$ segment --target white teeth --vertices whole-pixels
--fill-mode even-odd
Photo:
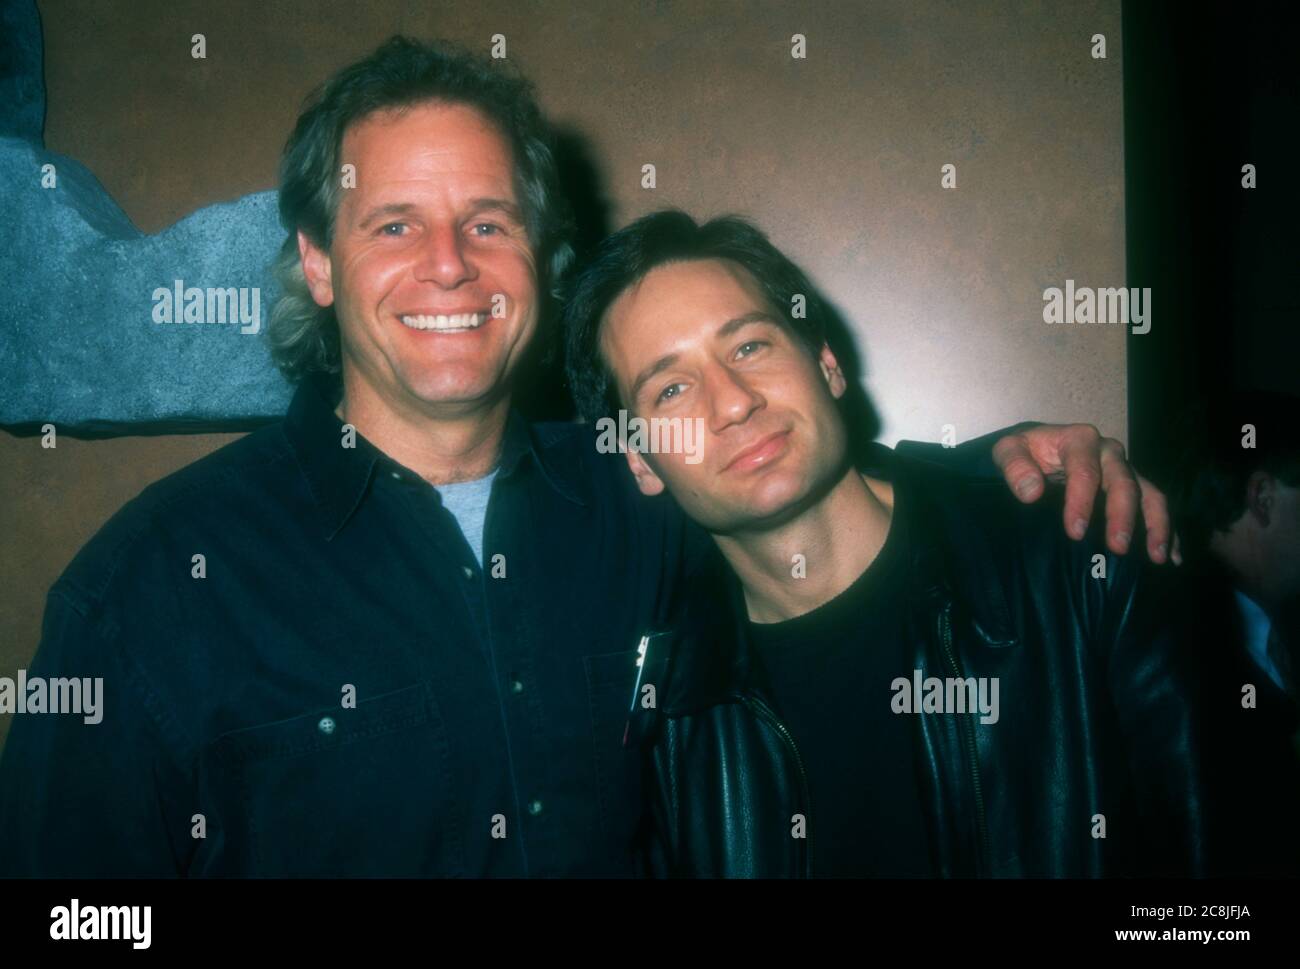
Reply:
[[[467,313],[469,314],[437,315],[407,315],[401,317],[402,323],[411,328],[420,330],[459,331],[477,328],[487,321],[488,313]]]

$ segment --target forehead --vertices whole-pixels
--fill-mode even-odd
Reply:
[[[375,188],[389,182],[433,179],[452,184],[457,180],[494,183],[507,190],[513,181],[513,153],[501,129],[479,110],[469,105],[432,101],[407,107],[374,112],[348,127],[342,143],[343,162],[357,165],[357,189]]]
[[[755,311],[772,309],[758,280],[744,267],[728,259],[703,259],[670,263],[655,268],[636,284],[625,290],[611,305],[606,315],[605,337],[619,343],[670,342],[696,332],[709,335],[728,320]]]

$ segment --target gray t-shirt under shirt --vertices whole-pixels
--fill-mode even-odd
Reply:
[[[483,563],[483,537],[485,518],[493,479],[497,473],[495,469],[481,479],[435,486],[445,507],[456,519],[465,538],[481,567]]]

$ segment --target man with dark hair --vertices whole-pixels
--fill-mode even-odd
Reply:
[[[568,360],[580,363],[566,368],[568,380],[580,413],[589,420],[618,411],[616,389],[598,351],[601,311],[615,296],[644,276],[649,267],[671,259],[724,258],[751,267],[751,274],[771,305],[786,309],[785,320],[795,337],[815,354],[826,341],[842,356],[848,348],[837,345],[847,334],[829,332],[827,306],[802,270],[771,245],[759,230],[737,218],[719,218],[699,227],[687,213],[668,209],[639,224],[638,232],[617,233],[600,246],[580,284],[566,288],[564,336]],[[1120,554],[1128,552],[1133,521],[1139,504],[1146,524],[1147,554],[1158,564],[1169,559],[1171,531],[1161,523],[1165,517],[1163,494],[1147,480],[1127,475],[1119,443],[1107,438],[1097,447],[1097,432],[1088,425],[1075,425],[1055,438],[1055,446],[1047,450],[1017,451],[1015,435],[1004,436],[993,450],[1008,482],[1023,500],[1036,500],[1041,480],[1035,468],[1051,468],[1065,478],[1064,518],[1066,531],[1076,540],[1083,537],[1095,487],[1099,484],[1107,493],[1107,547]],[[868,421],[860,411],[866,403],[856,382],[850,383],[842,402],[850,430],[857,431]],[[1081,460],[1096,446],[1102,458],[1100,465],[1085,469]],[[850,443],[855,449],[864,443],[855,439]]]
[[[1238,875],[1300,875],[1300,717],[1296,677],[1300,672],[1300,399],[1282,393],[1252,392],[1224,395],[1187,420],[1187,441],[1175,490],[1175,515],[1183,541],[1194,608],[1186,616],[1202,652],[1204,701],[1207,712],[1207,765],[1214,795],[1209,804],[1225,836],[1215,870]]]
[[[270,327],[277,362],[299,385],[287,416],[157,483],[121,510],[79,554],[50,591],[40,647],[0,764],[0,875],[618,875],[632,872],[631,841],[640,810],[639,767],[620,747],[641,632],[660,621],[690,550],[686,523],[668,502],[641,502],[619,460],[598,453],[591,429],[577,424],[531,425],[513,407],[531,349],[545,349],[554,288],[572,250],[549,134],[527,83],[462,50],[396,38],[326,82],[304,110],[284,152],[281,193],[286,291]],[[1000,444],[1003,473],[1016,484],[1064,469],[1080,514],[1088,514],[1099,474],[1109,474],[1111,528],[1132,530],[1137,485],[1116,444],[1074,428],[1035,427]],[[75,676],[103,685],[100,722],[46,713],[45,684]],[[1163,530],[1163,507],[1143,510]],[[15,699],[0,681],[0,704]]]
[[[1190,555],[1200,564],[1214,559],[1228,571],[1248,619],[1261,618],[1263,625],[1253,630],[1247,647],[1254,664],[1279,688],[1295,700],[1298,688],[1292,655],[1300,623],[1300,399],[1279,393],[1256,392],[1232,395],[1211,405],[1197,423],[1194,438],[1185,455],[1177,492],[1177,513]]]
[[[1077,876],[1197,873],[1203,864],[1199,784],[1184,646],[1166,629],[1168,591],[1141,559],[1104,553],[1095,534],[1082,544],[1066,540],[1046,503],[1024,510],[1003,489],[946,478],[877,445],[855,465],[839,403],[849,383],[813,312],[803,322],[790,313],[794,292],[809,292],[801,273],[753,227],[733,218],[698,225],[680,212],[647,215],[608,239],[576,282],[566,310],[570,375],[590,419],[618,406],[640,421],[694,421],[703,426],[703,456],[627,447],[626,460],[644,495],[670,493],[713,538],[720,554],[690,577],[678,628],[647,646],[642,686],[657,699],[633,712],[649,747],[655,781],[646,850],[652,872],[696,876]]]

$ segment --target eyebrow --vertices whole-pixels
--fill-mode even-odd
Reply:
[[[770,313],[759,309],[730,320],[720,327],[715,335],[716,338],[725,338],[743,327],[754,323],[763,322],[780,327],[779,321]]]
[[[489,198],[473,198],[470,203],[471,211],[475,212],[490,211],[497,211],[501,212],[519,224],[523,224],[524,220],[520,207],[515,203],[505,199],[487,197]]]
[[[494,198],[476,198],[470,200],[470,211],[475,214],[487,211],[499,211],[517,223],[523,224],[522,213],[518,205],[506,199]],[[358,225],[358,229],[365,230],[382,218],[395,215],[408,215],[418,210],[417,206],[411,203],[389,203],[370,210]]]
[[[715,332],[715,339],[727,338],[741,328],[756,323],[763,322],[778,326],[780,325],[774,316],[767,311],[757,310],[729,320]],[[630,396],[633,401],[637,399],[644,385],[658,374],[674,365],[678,360],[678,354],[668,354],[659,358],[641,372],[633,383]]]
[[[406,215],[414,211],[416,207],[409,203],[390,203],[371,210],[361,221],[358,225],[359,229],[364,230],[380,219],[392,215]]]

